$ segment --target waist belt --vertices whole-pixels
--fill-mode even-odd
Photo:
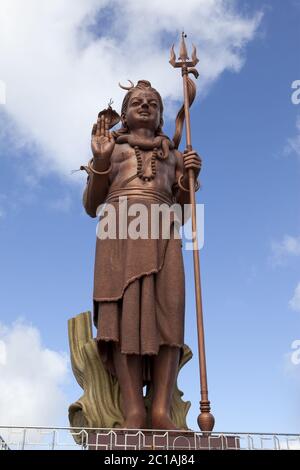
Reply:
[[[108,195],[105,202],[119,202],[119,198],[122,197],[133,198],[141,200],[144,199],[151,200],[157,202],[165,203],[171,205],[176,201],[172,199],[172,195],[152,189],[148,188],[134,187],[128,188],[122,188],[111,191]]]

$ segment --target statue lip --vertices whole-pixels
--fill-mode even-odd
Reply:
[[[141,111],[140,113],[139,111],[139,115],[144,116],[150,116],[150,113],[146,111]]]

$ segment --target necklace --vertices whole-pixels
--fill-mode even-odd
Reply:
[[[148,163],[149,159],[143,162],[140,148],[136,145],[135,144],[134,148],[137,161],[137,176],[144,181],[150,181],[154,179],[156,175],[156,159],[158,155],[158,151],[157,147],[154,147],[152,153],[150,160],[150,166],[149,164],[145,170],[145,164]]]

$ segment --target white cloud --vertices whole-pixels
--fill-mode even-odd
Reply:
[[[0,425],[55,425],[61,420],[61,416],[66,414],[68,405],[62,389],[63,384],[68,376],[67,360],[65,355],[46,348],[41,343],[39,331],[35,328],[19,321],[8,327],[0,324],[0,342],[1,346],[0,373]]]
[[[291,355],[291,361],[293,364],[294,365],[300,365],[300,340],[294,340],[291,346],[291,347],[293,350],[292,354]]]
[[[285,150],[285,154],[289,154],[293,153],[300,157],[300,116],[297,117],[296,125],[297,133],[293,138],[289,138]]]
[[[0,365],[5,365],[6,363],[7,358],[6,357],[6,347],[4,341],[0,340]]]
[[[184,25],[188,29],[189,37],[198,46],[201,78],[199,82],[202,92],[225,70],[239,71],[244,61],[244,46],[253,39],[261,18],[260,13],[245,17],[238,10],[238,2],[223,0],[155,0],[151,2],[136,0],[53,0],[46,2],[35,0],[0,0],[0,77],[6,84],[6,110],[11,119],[6,130],[18,148],[25,140],[39,146],[35,163],[40,171],[56,170],[68,177],[71,170],[88,160],[90,128],[99,110],[103,108],[112,96],[118,109],[124,94],[117,86],[118,80],[148,78],[162,94],[164,98],[177,99],[181,97],[181,82],[179,74],[168,64],[170,43],[177,38]]]
[[[289,306],[292,310],[300,312],[300,282],[299,282],[295,289],[292,299],[289,302]]]
[[[271,243],[271,248],[273,257],[272,260],[275,265],[283,264],[287,257],[300,256],[300,237],[294,237],[286,234],[280,242],[275,242],[275,241]]]
[[[1,79],[0,82],[0,105],[5,105],[6,97],[5,99],[6,94],[5,89],[5,84]]]

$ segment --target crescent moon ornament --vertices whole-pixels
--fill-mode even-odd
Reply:
[[[134,88],[134,83],[130,80],[128,78],[128,82],[132,85],[128,86],[124,86],[120,84],[120,81],[119,84],[118,83],[119,87],[123,89],[128,91],[133,88]]]

